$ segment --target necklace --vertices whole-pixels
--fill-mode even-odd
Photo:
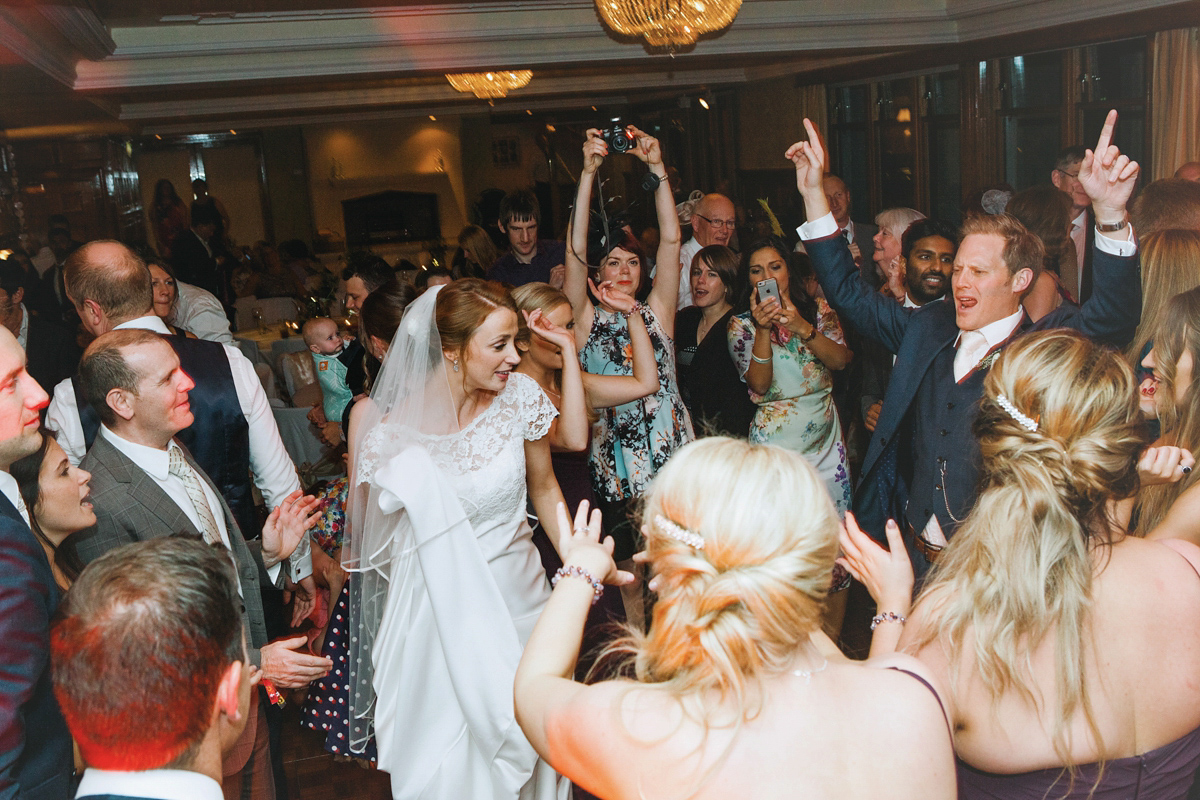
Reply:
[[[803,677],[806,683],[810,682],[812,676],[821,672],[827,668],[829,664],[828,658],[824,656],[822,665],[814,669],[806,670],[797,669],[791,671],[791,674],[799,677]]]

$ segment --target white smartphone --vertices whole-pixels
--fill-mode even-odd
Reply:
[[[776,279],[772,278],[759,281],[756,284],[758,295],[758,301],[761,305],[769,297],[774,297],[781,308],[783,308],[783,303],[779,291]]]

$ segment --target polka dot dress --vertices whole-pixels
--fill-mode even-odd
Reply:
[[[372,737],[363,753],[351,753],[348,746],[350,731],[348,708],[349,690],[348,684],[349,606],[349,581],[346,581],[332,614],[321,654],[333,661],[333,669],[323,678],[312,683],[302,710],[302,725],[325,735],[325,749],[337,755],[351,755],[375,762],[377,758],[375,741]]]

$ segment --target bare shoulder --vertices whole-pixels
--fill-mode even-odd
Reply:
[[[883,731],[896,724],[909,732],[915,724],[921,726],[923,735],[947,730],[948,723],[943,698],[946,693],[934,671],[914,657],[900,653],[890,654],[853,665],[852,679],[855,685],[855,696],[860,699],[867,713],[876,718]]]

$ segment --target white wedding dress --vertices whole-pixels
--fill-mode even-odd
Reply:
[[[423,435],[415,445],[398,442],[385,421],[365,436],[357,480],[373,482],[380,508],[395,530],[388,543],[392,567],[384,609],[373,651],[375,703],[374,718],[379,768],[391,773],[393,797],[403,800],[551,800],[568,797],[570,785],[538,758],[514,720],[513,683],[518,660],[550,592],[527,519],[524,442],[544,437],[557,412],[536,382],[516,372],[485,411],[458,433],[441,436]]]

